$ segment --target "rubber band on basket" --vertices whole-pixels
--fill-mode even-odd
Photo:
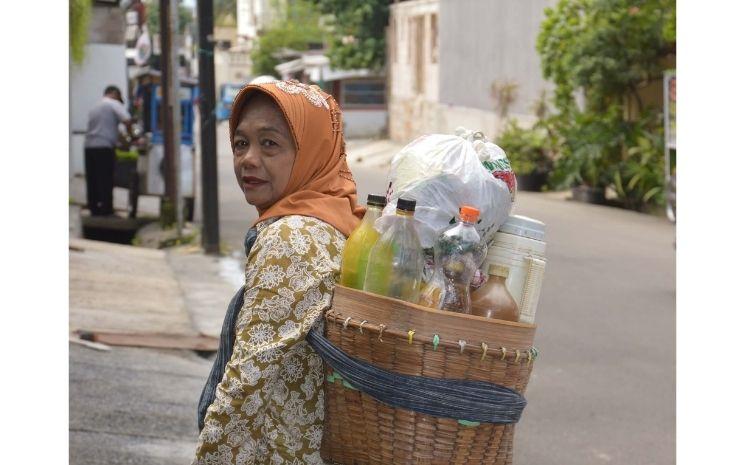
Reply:
[[[500,360],[504,361],[506,357],[506,349],[503,347],[501,347],[500,350],[502,355],[501,356]]]
[[[346,330],[348,326],[349,322],[351,319],[351,317],[347,317],[344,322],[343,325],[343,329]]]
[[[514,349],[516,350],[516,354],[515,363],[519,363],[520,357],[521,357],[521,353],[520,353],[519,349]]]
[[[484,342],[481,343],[482,351],[481,361],[485,360],[486,354],[487,356],[488,345]]]
[[[465,340],[460,340],[459,339],[458,344],[460,347],[460,351],[461,355],[463,353],[467,343]]]
[[[466,420],[458,420],[458,424],[468,427],[475,427],[480,425],[482,423]]]
[[[531,347],[529,350],[530,360],[529,358],[529,363],[538,358],[539,352],[539,350],[535,347]]]
[[[436,351],[440,341],[439,335],[435,334],[434,334],[432,342],[433,346],[433,350]]]
[[[408,334],[408,343],[411,344],[413,343],[413,339],[415,332],[415,330],[409,330],[407,334]]]
[[[383,337],[383,333],[386,328],[386,325],[384,324],[380,324],[379,327],[379,334],[378,338],[380,342],[383,342],[382,335]]]
[[[364,320],[360,323],[359,330],[362,335],[363,333],[364,335],[363,330],[363,326],[366,322],[367,324],[367,320]]]

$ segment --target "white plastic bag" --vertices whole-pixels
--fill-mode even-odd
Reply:
[[[479,133],[458,128],[456,135],[435,134],[420,137],[406,146],[393,158],[388,178],[388,203],[381,218],[376,221],[376,230],[385,231],[391,215],[395,214],[396,202],[399,197],[414,199],[417,203],[415,215],[417,229],[422,247],[427,248],[432,247],[436,238],[447,228],[459,220],[459,208],[463,205],[470,205],[480,209],[480,219],[476,227],[484,244],[490,243],[498,229],[507,218],[510,212],[514,195],[515,178],[504,151],[496,145],[486,141]]]

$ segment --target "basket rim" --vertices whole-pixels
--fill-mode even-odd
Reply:
[[[405,334],[414,334],[456,342],[464,340],[479,347],[485,345],[491,348],[508,347],[523,351],[533,346],[537,325],[486,318],[449,311],[437,310],[397,299],[366,292],[357,289],[340,286],[335,289],[330,309],[326,313],[332,312],[343,321],[351,319],[360,321],[363,326],[365,322],[373,323],[377,326],[385,326],[387,331],[393,330]]]
[[[515,322],[466,314],[450,311],[435,309],[415,303],[407,302],[387,296],[371,293],[366,291],[348,287],[337,283],[335,286],[334,292],[339,288],[352,293],[361,293],[372,298],[399,304],[403,302],[407,306],[413,307],[425,313],[429,313],[437,315],[454,316],[473,321],[494,325],[499,325],[510,326],[515,328],[534,329],[538,328],[535,324],[519,322]]]

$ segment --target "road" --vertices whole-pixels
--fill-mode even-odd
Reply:
[[[538,194],[519,192],[513,212],[540,219],[547,224],[548,265],[537,316],[538,330],[535,344],[541,351],[527,393],[528,405],[517,430],[515,462],[520,465],[675,464],[675,274],[674,227],[664,219],[608,207],[586,205],[567,201],[559,194]],[[220,215],[222,240],[233,250],[240,250],[244,232],[255,217],[255,211],[246,204],[234,180],[226,129],[219,130]],[[358,183],[360,198],[385,190],[385,170],[356,164],[350,155],[351,168]]]

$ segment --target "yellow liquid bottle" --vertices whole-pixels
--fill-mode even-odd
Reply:
[[[368,260],[371,249],[378,239],[380,235],[374,227],[375,220],[381,216],[385,203],[385,196],[370,194],[367,200],[367,211],[361,223],[351,234],[346,242],[342,257],[340,284],[344,286],[362,290],[364,285]]]
[[[371,249],[365,279],[364,290],[369,292],[415,303],[419,301],[421,278],[424,262],[421,246],[413,221],[416,201],[402,198],[397,201],[396,215],[393,219],[392,223]]]

